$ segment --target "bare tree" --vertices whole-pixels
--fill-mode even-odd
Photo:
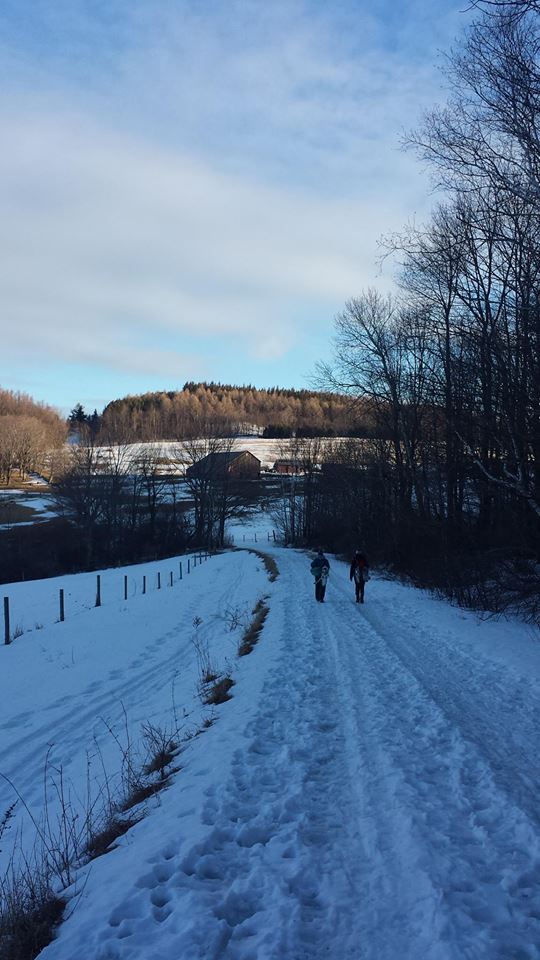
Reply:
[[[0,417],[0,475],[8,485],[15,470],[18,474],[21,480],[25,480],[30,472],[41,470],[57,448],[62,440],[61,431],[56,431],[45,421],[33,415],[19,414],[7,414]]]
[[[314,518],[320,478],[320,467],[322,459],[322,442],[320,437],[297,437],[285,441],[279,446],[280,457],[286,461],[290,461],[290,473],[283,476],[281,480],[281,495],[272,512],[274,520],[282,538],[286,544],[310,542],[315,530]]]
[[[233,450],[236,434],[219,422],[196,420],[191,423],[190,435],[177,443],[176,452],[177,463],[182,464],[186,470],[186,486],[193,501],[193,539],[196,544],[208,547],[224,545],[227,521],[245,515],[249,505],[249,499],[246,482],[236,478],[230,469],[229,457]]]
[[[102,456],[93,436],[89,433],[70,449],[70,457],[66,471],[53,486],[54,499],[67,519],[72,522],[81,538],[84,549],[85,566],[90,567],[93,561],[96,532],[99,525],[105,518],[104,508],[103,481],[100,471],[102,464]]]

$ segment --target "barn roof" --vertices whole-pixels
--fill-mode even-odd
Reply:
[[[228,465],[233,463],[247,454],[251,458],[260,466],[261,461],[248,450],[239,450],[241,451],[215,452],[206,455],[187,468],[186,474],[196,475],[204,475],[209,476],[213,474],[218,474],[226,469]]]
[[[207,462],[208,464],[223,465],[230,463],[242,456],[248,454],[255,459],[258,460],[249,450],[239,450],[241,451],[219,452],[213,452],[201,458],[197,463],[200,464]]]

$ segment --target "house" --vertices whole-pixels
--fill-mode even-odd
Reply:
[[[260,476],[261,461],[248,450],[240,450],[242,451],[210,453],[186,469],[186,478],[197,479],[222,480],[230,478],[237,480],[258,480]]]
[[[296,475],[304,472],[300,461],[291,459],[282,459],[275,461],[273,467],[273,472],[283,475]]]

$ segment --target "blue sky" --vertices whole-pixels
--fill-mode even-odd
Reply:
[[[197,0],[3,0],[0,16],[0,386],[25,391],[66,411],[79,400],[90,410],[129,392],[180,387],[186,379],[306,387],[316,361],[329,355],[333,318],[346,300],[368,285],[391,286],[391,269],[378,264],[378,238],[427,213],[431,202],[428,177],[412,156],[399,150],[402,129],[416,125],[424,109],[445,98],[440,55],[465,26],[464,4],[450,0],[327,2],[320,0]]]

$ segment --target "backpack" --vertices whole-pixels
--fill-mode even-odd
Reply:
[[[354,571],[354,579],[356,583],[366,582],[370,579],[369,570],[367,564],[365,560],[361,560],[361,561],[355,564]]]

